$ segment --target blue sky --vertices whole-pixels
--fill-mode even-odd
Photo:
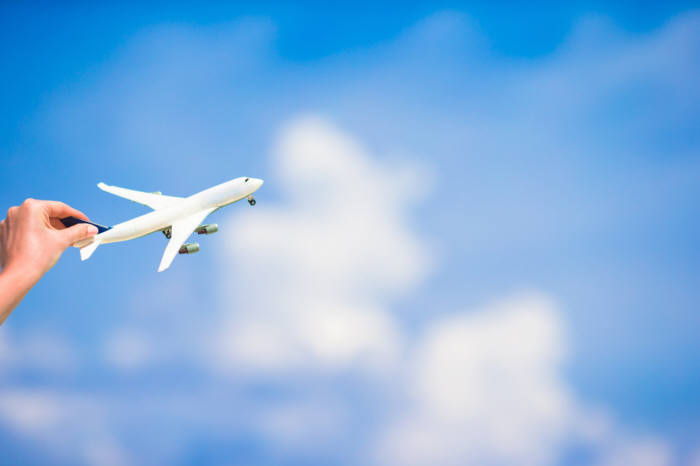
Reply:
[[[166,273],[155,272],[166,241],[158,235],[101,248],[84,264],[72,249],[26,298],[0,331],[0,428],[3,451],[17,462],[67,464],[690,464],[700,461],[698,305],[700,301],[698,234],[700,92],[697,85],[700,15],[688,5],[614,6],[589,2],[560,6],[488,6],[477,4],[360,5],[349,8],[274,5],[2,7],[0,159],[5,177],[0,199],[8,207],[30,197],[64,200],[103,224],[114,224],[145,212],[145,208],[98,191],[96,182],[184,196],[242,174],[266,179],[256,206],[234,205],[211,216],[221,232],[200,240],[200,254],[178,258]]]

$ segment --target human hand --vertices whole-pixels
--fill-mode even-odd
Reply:
[[[59,218],[70,216],[88,220],[84,214],[61,202],[27,199],[18,207],[11,207],[8,211],[7,216],[0,224],[0,297],[0,323],[2,323],[11,310],[19,303],[26,293],[56,262],[66,248],[79,241],[95,235],[98,231],[93,225],[79,224],[65,229]]]

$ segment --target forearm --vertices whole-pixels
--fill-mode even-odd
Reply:
[[[29,270],[23,270],[19,268],[5,268],[0,273],[0,326],[32,287],[37,283],[41,276]]]

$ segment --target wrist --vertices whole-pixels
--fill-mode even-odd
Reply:
[[[5,288],[10,284],[18,290],[28,290],[38,282],[42,275],[35,268],[19,265],[11,265],[4,268],[0,272],[0,277],[5,284]]]
[[[0,273],[0,325],[2,325],[11,312],[19,303],[29,290],[41,278],[41,274],[38,274],[31,270],[17,267],[4,267]]]

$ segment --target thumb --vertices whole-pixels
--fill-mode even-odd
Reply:
[[[93,236],[97,233],[97,229],[94,225],[86,224],[81,223],[59,231],[64,240],[67,246],[69,246],[77,242]]]

